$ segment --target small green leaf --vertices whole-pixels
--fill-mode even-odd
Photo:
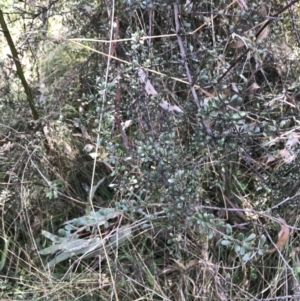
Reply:
[[[213,230],[209,230],[208,233],[208,239],[212,239],[214,236],[214,231]]]
[[[75,227],[69,224],[65,226],[65,230],[70,231],[75,229]]]
[[[229,246],[231,243],[231,242],[227,240],[223,240],[222,239],[221,244],[225,246]]]
[[[257,254],[261,256],[266,252],[263,250],[259,249],[257,253]]]
[[[252,252],[249,252],[245,254],[242,258],[243,261],[248,261],[250,258],[252,254]]]
[[[231,118],[234,119],[240,119],[246,116],[247,114],[247,112],[244,112],[243,111],[236,113],[232,114]]]
[[[266,239],[265,235],[261,235],[259,239],[259,243],[260,245],[264,245],[266,243]]]
[[[249,242],[253,240],[256,236],[254,233],[251,233],[245,240],[245,242]]]
[[[238,253],[239,253],[241,248],[239,244],[238,246],[237,243],[234,247],[234,250]]]
[[[226,224],[226,234],[230,235],[231,233],[232,235],[232,226],[230,224]]]
[[[242,233],[238,233],[237,238],[242,241],[243,239],[244,241],[244,234]]]
[[[59,229],[58,232],[59,235],[62,236],[66,236],[67,231],[64,229]]]
[[[235,94],[231,97],[230,101],[234,101],[235,99],[239,97],[237,94]]]

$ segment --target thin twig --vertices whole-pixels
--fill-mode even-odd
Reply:
[[[180,26],[178,12],[178,5],[174,3],[174,9],[175,29],[177,34],[177,38],[180,51],[182,59],[183,60],[189,85],[193,96],[194,101],[198,109],[198,110],[204,105],[200,103],[194,84],[193,86],[193,83],[192,77],[191,75],[186,57],[185,48],[184,48],[182,39],[179,33],[180,31]],[[209,135],[213,135],[209,125],[208,121],[207,121],[203,119],[202,122],[206,130]]]
[[[202,105],[200,103],[198,96],[194,87],[193,88],[193,83],[191,75],[188,64],[186,59],[186,55],[181,36],[179,35],[180,29],[179,19],[178,14],[178,5],[176,4],[174,4],[174,12],[175,22],[177,37],[178,42],[181,55],[184,65],[186,72],[187,78],[190,85],[192,94],[195,102],[198,108],[199,109],[200,109]]]

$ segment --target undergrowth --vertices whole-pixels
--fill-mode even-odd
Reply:
[[[43,118],[31,123],[22,97],[10,104],[9,97],[16,94],[8,80],[3,82],[1,102],[0,176],[1,182],[0,278],[1,298],[5,300],[295,300],[299,297],[298,219],[299,127],[299,68],[296,38],[291,36],[288,44],[283,28],[291,28],[297,32],[292,14],[299,14],[297,4],[281,12],[283,27],[270,17],[280,10],[277,6],[258,2],[188,2],[180,5],[153,1],[124,1],[116,4],[113,10],[102,0],[100,5],[83,3],[65,4],[66,14],[61,11],[62,19],[70,31],[61,44],[47,37],[35,37],[43,47],[36,49],[36,75],[32,78],[37,108]],[[290,229],[289,242],[272,254],[267,253],[275,244],[283,226],[277,222],[281,217]],[[107,42],[76,38],[80,36],[106,37]],[[29,10],[38,10],[38,6],[32,5]],[[53,4],[57,12],[63,7]],[[79,11],[81,18],[74,18]]]

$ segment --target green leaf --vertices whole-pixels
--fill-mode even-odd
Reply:
[[[252,252],[249,252],[245,254],[242,258],[243,261],[248,261],[250,258],[252,254]]]
[[[75,229],[75,227],[69,224],[65,226],[65,230],[70,231]]]
[[[232,233],[232,226],[230,224],[226,224],[226,234],[231,235]]]
[[[108,219],[112,219],[119,216],[124,213],[122,212],[124,211],[113,209],[115,208],[103,208],[96,212],[92,211],[91,210],[90,215],[87,215],[64,222],[65,228],[70,228],[70,224],[72,224],[77,227],[84,226],[93,226],[97,227],[106,223]]]
[[[233,101],[239,97],[237,94],[235,94],[231,97],[230,101]]]
[[[223,240],[222,239],[221,244],[225,246],[229,246],[231,243],[231,242],[227,240]]]
[[[50,261],[47,266],[49,268],[53,268],[58,263],[59,263],[76,255],[80,255],[84,254],[85,256],[83,257],[91,257],[88,255],[92,255],[95,256],[100,253],[98,249],[102,249],[106,241],[105,239],[103,240],[98,239],[100,238],[93,238],[95,239],[87,240],[82,239],[75,241],[77,242],[72,244],[74,245],[68,245],[68,247],[73,247],[69,249],[57,249],[62,251],[62,252],[58,254],[55,258]],[[40,255],[45,255],[45,250],[47,249],[45,249],[38,253],[42,254]],[[54,248],[49,247],[51,248],[46,248],[53,250]],[[63,246],[59,245],[60,248]]]
[[[238,233],[237,238],[242,241],[243,239],[244,241],[244,234],[242,233]]]
[[[264,251],[260,249],[259,249],[257,253],[260,257],[261,256],[266,252]]]
[[[71,253],[72,252],[64,252],[58,255],[47,264],[47,268],[51,268],[55,267],[55,265],[65,260],[70,258],[72,256]]]
[[[233,113],[231,116],[232,119],[240,119],[246,116],[247,114],[247,112],[241,111],[237,113]]]
[[[250,234],[245,240],[245,242],[249,242],[253,240],[256,236],[254,233]]]
[[[58,243],[64,241],[65,238],[62,238],[55,235],[47,231],[44,230],[43,229],[41,234],[45,237],[49,239],[53,242],[57,242]]]
[[[214,231],[210,229],[208,232],[208,239],[212,239],[214,236]]]
[[[62,249],[62,246],[60,245],[53,245],[51,246],[39,251],[39,254],[42,255],[46,255],[53,254],[57,251],[58,251]]]
[[[266,243],[266,239],[265,235],[261,235],[259,239],[259,243],[260,245],[264,245]]]
[[[64,238],[64,242],[63,240],[60,244],[53,245],[44,249],[40,251],[39,250],[39,254],[44,255],[52,254],[56,252],[56,251],[65,250],[71,251],[78,248],[85,247],[88,242],[87,240],[79,239],[75,239],[71,241],[66,241],[70,238]]]
[[[234,250],[238,253],[239,253],[241,248],[239,244],[238,246],[237,243],[234,247]]]

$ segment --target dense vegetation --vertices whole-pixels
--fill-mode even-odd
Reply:
[[[283,300],[296,300],[300,299],[298,243],[300,122],[299,113],[299,1],[283,2],[255,1],[189,1],[123,0],[113,1],[3,0],[0,4],[1,45],[0,74],[0,205],[1,219],[0,242],[0,300]],[[279,243],[285,232],[289,242]],[[274,252],[270,254],[267,250],[274,247]]]

